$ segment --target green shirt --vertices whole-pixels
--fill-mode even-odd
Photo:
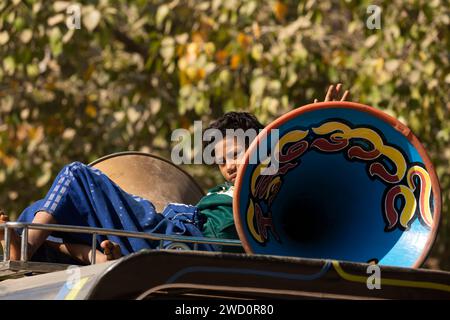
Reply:
[[[232,207],[234,186],[229,183],[225,183],[208,190],[207,195],[203,197],[197,205],[200,214],[206,218],[206,222],[204,223],[202,232],[205,237],[224,239],[239,239],[235,226],[233,216],[233,211]],[[226,249],[221,251],[236,252],[244,252],[242,248],[226,246]]]

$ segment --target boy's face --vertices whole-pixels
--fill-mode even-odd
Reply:
[[[234,183],[236,179],[238,170],[241,165],[243,161],[243,157],[245,153],[245,144],[235,137],[231,137],[220,141],[215,145],[215,157],[220,171],[224,177],[228,182]]]

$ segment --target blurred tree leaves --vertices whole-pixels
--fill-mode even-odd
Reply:
[[[442,228],[429,265],[450,269],[449,189],[450,185],[449,62],[449,8],[445,1],[436,0],[394,1],[376,1],[382,8],[380,31],[365,28],[369,1],[299,1],[214,0],[210,1],[176,0],[171,1],[123,0],[79,1],[81,9],[81,30],[71,30],[66,26],[68,1],[23,0],[25,1],[0,1],[0,204],[15,216],[27,205],[44,194],[56,172],[67,162],[76,160],[88,162],[109,153],[127,150],[141,150],[169,157],[171,130],[181,127],[193,130],[193,119],[208,121],[229,110],[250,110],[266,123],[296,107],[309,103],[316,97],[323,97],[327,84],[339,81],[350,87],[353,100],[380,108],[410,126],[426,147],[438,172],[443,192]],[[188,169],[206,188],[221,180],[215,169],[189,165]]]

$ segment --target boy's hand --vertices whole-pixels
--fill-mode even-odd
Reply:
[[[345,91],[340,99],[339,98],[339,93],[343,84],[339,83],[336,86],[332,85],[330,85],[328,89],[325,97],[324,102],[331,101],[344,101],[348,98],[349,94],[349,90],[345,90]],[[318,103],[318,99],[314,99],[314,103]]]

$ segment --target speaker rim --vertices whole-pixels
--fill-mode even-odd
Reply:
[[[428,257],[436,240],[439,227],[441,223],[442,194],[438,178],[433,165],[424,147],[418,138],[414,134],[411,129],[393,117],[383,111],[370,106],[355,102],[341,101],[331,101],[329,102],[321,102],[308,104],[297,108],[279,117],[266,126],[251,143],[244,156],[244,162],[240,167],[237,174],[233,199],[233,216],[237,232],[244,248],[247,253],[254,253],[244,230],[244,223],[241,222],[241,218],[239,212],[240,193],[242,186],[242,181],[243,173],[247,167],[250,154],[254,151],[262,137],[266,135],[271,130],[279,127],[286,122],[305,113],[321,109],[339,108],[346,109],[352,109],[368,113],[376,117],[390,125],[407,139],[415,148],[423,160],[426,169],[429,174],[433,191],[434,208],[434,212],[433,220],[435,221],[428,237],[424,248],[421,254],[412,266],[407,266],[413,268],[420,268]]]

